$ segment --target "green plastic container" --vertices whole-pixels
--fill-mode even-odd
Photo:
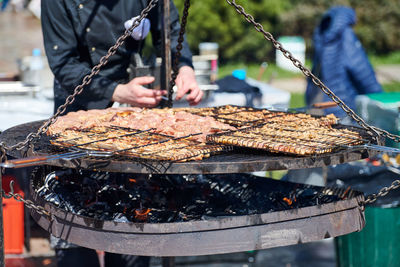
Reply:
[[[400,105],[400,92],[390,92],[388,93],[380,93],[368,94],[367,96],[371,99],[386,104],[393,104],[394,107],[399,107]]]
[[[339,237],[335,239],[337,258],[337,263],[339,267],[400,267],[400,207],[391,208],[371,207],[367,207],[365,211],[366,225],[362,231]]]
[[[400,103],[400,92],[392,92],[390,93],[379,93],[364,95],[360,95],[356,97],[357,112],[367,123],[371,125],[376,126],[389,132],[395,134],[400,135],[400,117],[399,113]],[[397,143],[387,138],[386,141],[386,146],[390,146],[400,148],[400,143]]]

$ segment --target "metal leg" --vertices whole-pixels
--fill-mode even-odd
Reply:
[[[163,257],[162,260],[162,267],[175,267],[175,257]]]

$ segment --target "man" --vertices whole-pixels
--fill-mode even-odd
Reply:
[[[46,54],[55,78],[54,92],[55,96],[55,108],[65,103],[65,99],[99,61],[102,56],[106,55],[108,50],[125,31],[124,22],[139,15],[149,2],[145,0],[122,0],[116,1],[98,0],[72,1],[60,0],[43,0],[42,5],[42,25]],[[110,107],[115,102],[123,103],[141,107],[154,107],[160,102],[162,95],[166,94],[166,90],[148,90],[142,86],[154,82],[154,77],[137,77],[131,81],[127,81],[128,75],[127,70],[132,53],[140,51],[143,41],[138,41],[132,38],[128,38],[123,46],[110,58],[108,63],[76,99],[67,111]],[[200,103],[203,94],[196,83],[191,61],[191,54],[186,42],[184,42],[180,60],[179,73],[176,82],[178,89],[176,99],[179,100],[187,94],[186,100],[192,105]],[[159,52],[162,44],[161,35],[162,31],[161,22],[161,5],[159,4],[149,13],[150,29],[152,36],[153,44]],[[174,53],[180,28],[178,13],[171,0],[171,34],[172,56]]]
[[[108,50],[125,31],[124,24],[133,17],[138,16],[148,3],[146,0],[42,0],[41,5],[42,28],[46,53],[50,66],[55,77],[54,85],[55,105],[55,110],[62,105],[77,85],[81,84],[83,77],[88,74],[93,66],[97,64],[102,56],[106,55]],[[115,102],[141,107],[154,107],[158,105],[162,96],[166,94],[166,90],[151,90],[143,87],[154,82],[154,77],[137,77],[129,82],[127,70],[132,53],[140,53],[143,41],[129,37],[125,42],[109,60],[108,64],[103,67],[99,73],[67,109],[69,111],[108,108]],[[187,94],[186,99],[192,106],[199,103],[203,95],[196,82],[191,59],[191,53],[185,40],[183,45],[176,84],[178,89],[176,99],[181,99]],[[95,251],[77,246],[58,239],[51,238],[56,251],[58,266],[100,266]],[[105,260],[106,266],[148,266],[150,258],[106,253]],[[161,51],[162,39],[161,14],[161,7],[158,3],[148,15],[153,44],[157,50]],[[172,56],[174,54],[180,28],[178,13],[171,0],[171,38]]]

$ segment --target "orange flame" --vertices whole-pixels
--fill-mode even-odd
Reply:
[[[284,201],[290,206],[291,204],[292,206],[293,201],[291,199],[284,197],[283,200]]]
[[[132,178],[131,179],[130,177],[129,182],[136,183],[138,181],[136,179]]]
[[[139,220],[147,220],[148,214],[150,213],[151,209],[147,209],[149,208],[145,209],[141,209],[141,210],[136,209],[135,212],[135,218]]]

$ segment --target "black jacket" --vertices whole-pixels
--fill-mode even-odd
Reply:
[[[97,64],[102,56],[106,55],[108,50],[125,31],[124,22],[129,19],[138,15],[147,6],[148,0],[41,0],[41,6],[42,26],[45,48],[50,67],[55,76],[55,108],[64,103],[67,96],[71,94],[76,86],[81,84],[83,77],[88,74],[93,66]],[[116,54],[110,57],[108,64],[102,68],[100,72],[76,99],[74,103],[68,107],[68,111],[85,109],[104,108],[112,105],[111,98],[115,88],[119,82],[126,82],[128,77],[127,70],[132,52],[139,52],[141,44],[129,36],[124,45],[117,50]],[[151,11],[148,17],[151,23],[151,31],[153,43],[157,51],[161,51],[162,41],[161,37],[162,31],[161,23],[162,19],[161,5],[157,4]],[[178,11],[171,0],[171,36],[172,56],[174,53],[180,28]],[[185,41],[180,60],[180,66],[187,65],[191,66],[191,53]]]

